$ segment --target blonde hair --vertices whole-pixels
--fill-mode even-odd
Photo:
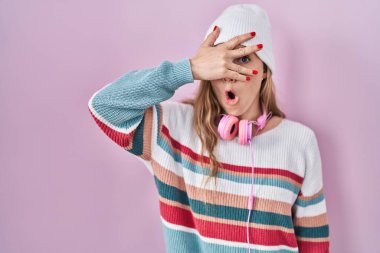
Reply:
[[[194,113],[193,116],[193,127],[200,139],[202,144],[201,149],[201,164],[203,169],[205,167],[204,158],[204,151],[207,150],[209,154],[209,161],[206,167],[210,169],[210,174],[206,181],[206,185],[211,178],[214,177],[215,185],[218,171],[220,165],[213,153],[218,140],[217,125],[218,120],[221,113],[225,113],[223,109],[220,105],[213,91],[209,80],[201,80],[195,98],[185,99],[179,102],[186,104],[189,104],[193,106]],[[263,61],[264,68],[264,72],[267,72],[267,77],[262,80],[259,95],[259,104],[261,105],[263,102],[267,112],[272,112],[272,116],[278,116],[282,118],[286,118],[285,113],[280,110],[276,102],[276,96],[274,83],[272,79],[271,71]]]

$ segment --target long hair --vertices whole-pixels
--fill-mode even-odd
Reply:
[[[208,168],[210,171],[209,176],[206,181],[206,185],[213,176],[216,186],[216,181],[218,170],[221,166],[213,153],[218,140],[217,125],[220,115],[220,114],[225,113],[223,109],[220,105],[212,89],[211,82],[208,80],[201,80],[195,98],[188,98],[179,102],[186,104],[189,104],[193,106],[193,127],[200,139],[202,144],[201,149],[201,162],[202,168]],[[264,72],[268,72],[266,78],[262,80],[259,95],[259,102],[260,106],[264,101],[264,105],[268,112],[272,111],[272,116],[278,116],[282,118],[286,117],[285,113],[280,110],[276,102],[275,88],[271,72],[267,66],[263,61]],[[205,148],[209,154],[209,158],[205,157],[204,154]],[[203,163],[206,159],[207,164]]]

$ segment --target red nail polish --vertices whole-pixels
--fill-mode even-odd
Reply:
[[[256,75],[257,73],[258,75],[258,71],[257,70],[253,70],[252,73]]]
[[[215,31],[217,27],[215,24],[213,31]]]
[[[263,48],[263,44],[257,44],[257,46],[259,49]]]
[[[250,79],[250,77],[248,76],[246,76],[246,80],[249,81]]]
[[[252,32],[250,33],[252,37],[256,35],[256,33],[254,32]]]

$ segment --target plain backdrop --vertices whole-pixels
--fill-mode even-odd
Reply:
[[[153,178],[141,162],[111,141],[98,127],[88,111],[87,103],[93,93],[129,70],[156,66],[164,60],[175,61],[194,56],[211,22],[229,5],[244,2],[232,1],[157,1],[37,0],[33,1],[1,0],[0,5],[0,240],[0,253],[76,253],[165,252],[165,247],[158,206],[158,197]],[[253,1],[266,9],[272,24],[274,49],[277,71],[275,81],[279,105],[289,118],[311,127],[317,135],[322,158],[324,183],[331,238],[331,253],[380,253],[378,237],[380,205],[379,200],[380,155],[379,112],[380,48],[380,1]],[[198,81],[178,88],[172,100],[193,96],[199,84]]]

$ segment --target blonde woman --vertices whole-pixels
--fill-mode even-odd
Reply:
[[[157,66],[128,72],[94,93],[88,103],[90,112],[98,126],[111,140],[143,162],[154,178],[158,192],[159,204],[167,251],[175,253],[258,252],[290,252],[313,253],[329,252],[329,231],[323,187],[321,160],[315,132],[309,127],[286,117],[277,105],[273,77],[275,67],[269,19],[264,9],[254,4],[236,4],[228,7],[211,25],[196,55],[176,62],[164,61]],[[180,102],[168,101],[178,88],[195,80],[200,80],[196,98]]]

